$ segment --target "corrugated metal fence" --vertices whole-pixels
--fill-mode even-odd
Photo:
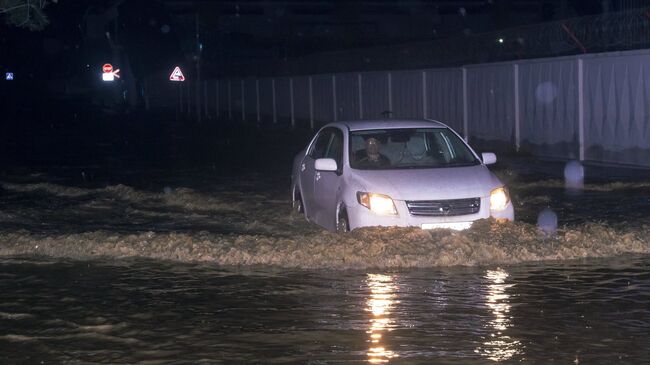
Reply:
[[[231,122],[273,124],[278,126],[315,128],[332,121],[382,118],[389,110],[391,118],[432,118],[446,123],[467,137],[474,144],[488,148],[510,148],[542,156],[645,166],[650,166],[650,51],[631,51],[476,65],[458,68],[306,75],[291,77],[232,79],[203,81],[202,89],[188,82],[181,86],[169,83],[156,87],[158,95],[149,97],[151,105],[175,105],[177,112],[194,114],[199,109],[208,122]],[[198,99],[195,94],[197,90],[203,91]]]

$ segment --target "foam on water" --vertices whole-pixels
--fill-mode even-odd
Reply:
[[[83,259],[103,257],[141,257],[188,262],[209,262],[220,265],[264,265],[295,268],[327,268],[331,269],[413,267],[465,266],[612,256],[627,253],[650,253],[650,219],[641,213],[648,203],[642,199],[650,189],[649,183],[620,182],[585,185],[585,190],[598,195],[573,198],[591,200],[573,201],[563,196],[564,183],[560,180],[523,182],[513,173],[506,173],[519,221],[512,223],[500,223],[490,220],[477,221],[471,229],[461,232],[445,230],[425,231],[414,228],[363,228],[344,235],[331,233],[305,222],[303,217],[290,214],[290,200],[273,189],[249,190],[257,177],[232,180],[220,185],[219,191],[199,191],[181,186],[167,192],[162,189],[144,190],[121,184],[98,188],[69,187],[48,182],[0,183],[10,196],[3,203],[0,219],[0,255],[42,255]],[[559,224],[556,235],[549,237],[538,229],[536,222],[538,212],[546,206],[554,206]],[[620,204],[622,198],[632,199],[640,205],[635,209],[611,211],[611,207]],[[613,223],[588,216],[599,209],[608,217],[614,217]]]
[[[131,187],[120,184],[108,186],[104,188],[91,189],[63,186],[50,183],[32,183],[24,184],[6,183],[0,182],[0,187],[9,191],[30,193],[33,192],[41,192],[50,194],[59,197],[70,198],[91,197],[101,195],[111,195],[113,198],[131,202],[141,202],[161,200],[167,205],[214,211],[223,210],[233,210],[237,208],[238,203],[234,201],[225,200],[197,193],[193,189],[181,187],[168,192],[156,193],[137,190]],[[224,194],[226,198],[228,194]]]
[[[0,339],[5,340],[11,342],[25,342],[36,341],[39,339],[35,337],[21,335],[11,334],[7,334],[5,335],[0,336]]]
[[[477,221],[471,229],[461,232],[445,230],[425,231],[414,228],[365,228],[343,235],[323,231],[313,234],[280,237],[271,235],[225,235],[206,232],[153,234],[147,233],[121,235],[110,232],[92,232],[64,235],[37,235],[24,232],[0,234],[0,255],[21,255],[30,254],[85,259],[107,256],[116,257],[143,257],[169,260],[211,262],[221,265],[268,265],[297,268],[324,268],[345,269],[354,268],[425,267],[511,263],[533,261],[612,256],[627,253],[650,253],[650,240],[638,231],[623,231],[600,224],[589,223],[572,229],[560,229],[555,237],[547,238],[534,225],[523,223],[498,223],[491,220]],[[650,226],[643,225],[642,230],[648,232]]]
[[[0,312],[0,319],[11,320],[18,320],[31,318],[34,317],[30,314],[26,313],[14,313]]]

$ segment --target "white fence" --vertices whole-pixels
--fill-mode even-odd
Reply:
[[[650,51],[631,51],[467,66],[460,68],[326,74],[292,77],[229,79],[204,81],[202,98],[195,98],[196,89],[188,82],[173,96],[178,110],[191,114],[201,109],[207,117],[224,121],[316,128],[331,121],[382,118],[390,110],[392,118],[432,118],[446,123],[467,137],[474,144],[527,151],[540,156],[650,166]],[[197,99],[202,107],[196,108]]]

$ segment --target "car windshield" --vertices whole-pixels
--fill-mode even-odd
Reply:
[[[461,139],[448,128],[411,128],[407,129],[384,129],[355,131],[350,133],[349,145],[350,157],[350,166],[355,169],[378,169],[382,170],[391,169],[454,167],[476,165],[480,162]]]

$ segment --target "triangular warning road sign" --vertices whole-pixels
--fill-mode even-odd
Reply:
[[[169,79],[171,81],[184,81],[185,79],[185,78],[180,68],[180,67],[177,66],[173,71],[170,76]]]

